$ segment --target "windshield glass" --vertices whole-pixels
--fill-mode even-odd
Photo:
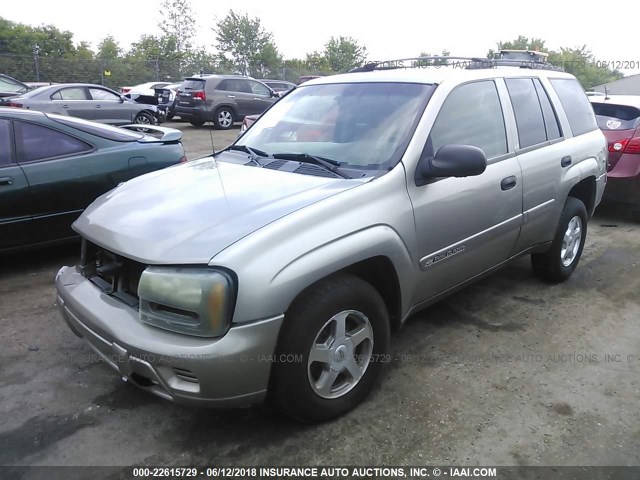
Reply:
[[[278,102],[260,117],[258,121],[235,143],[266,152],[271,155],[282,153],[303,154],[331,159],[345,167],[383,170],[395,165],[401,158],[434,87],[430,85],[402,83],[349,83],[302,86]]]

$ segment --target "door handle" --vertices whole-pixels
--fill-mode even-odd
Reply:
[[[66,105],[62,105],[62,108],[68,109],[69,107],[69,106],[65,104]]]
[[[12,177],[0,177],[0,185],[9,185],[13,184],[13,180]]]
[[[95,108],[99,108],[97,109],[101,108],[101,105],[96,105]]]
[[[511,189],[515,187],[517,183],[517,180],[515,176],[511,176],[504,178],[501,182],[501,189],[504,191]]]
[[[254,97],[253,100],[260,100],[260,98],[258,97]]]
[[[228,95],[228,98],[236,98],[235,95]]]
[[[561,159],[561,166],[564,167],[570,166],[572,163],[572,157],[570,156],[566,156]]]

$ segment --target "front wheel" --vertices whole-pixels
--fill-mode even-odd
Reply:
[[[205,121],[203,120],[191,120],[190,123],[192,126],[199,127],[203,126],[205,123]]]
[[[269,393],[272,403],[283,413],[304,422],[314,422],[325,421],[342,415],[360,403],[372,388],[388,353],[389,335],[389,318],[384,302],[376,290],[368,283],[357,277],[341,274],[328,278],[310,287],[295,300],[286,315],[278,345]]]
[[[532,254],[531,257],[534,273],[541,278],[552,283],[562,282],[569,278],[577,266],[583,250],[587,231],[587,214],[585,206],[581,200],[569,196],[564,206],[555,236],[549,251],[541,254]]]

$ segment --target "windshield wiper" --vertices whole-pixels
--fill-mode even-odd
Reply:
[[[263,167],[263,164],[257,159],[260,157],[268,158],[269,156],[267,153],[261,150],[252,148],[245,145],[231,145],[220,152],[227,151],[242,151],[248,153],[251,161],[258,166]]]
[[[339,170],[341,165],[338,161],[331,159],[308,154],[309,153],[277,153],[272,155],[274,159],[290,160],[319,165],[340,177],[346,179],[352,178]]]

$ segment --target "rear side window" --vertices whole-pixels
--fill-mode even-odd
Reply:
[[[533,81],[529,78],[505,79],[515,116],[520,148],[524,148],[546,142],[547,136],[541,107]]]
[[[578,136],[597,129],[597,125],[593,109],[584,91],[576,79],[549,79],[560,100],[564,110],[568,118],[571,129],[574,136]]]
[[[554,140],[562,137],[561,131],[557,117],[546,91],[538,79],[534,79],[533,81],[541,104],[546,131],[548,140]]]
[[[92,149],[90,145],[64,133],[46,127],[26,122],[16,121],[14,122],[17,152],[19,152],[18,162],[27,162],[76,154],[88,151]]]
[[[598,126],[604,130],[614,130],[635,129],[640,121],[640,109],[631,106],[610,104],[606,103],[598,103],[594,102],[592,105],[595,112]]]
[[[506,133],[503,114],[495,83],[491,81],[480,81],[459,86],[451,92],[444,102],[436,119],[427,144],[431,144],[432,150],[429,154],[433,155],[443,146],[451,144],[460,144],[473,145],[483,149],[488,159],[507,153]]]
[[[85,89],[81,87],[72,87],[59,90],[50,96],[52,100],[88,100]]]
[[[10,121],[6,119],[0,119],[0,167],[7,165],[11,162],[11,152],[10,129]]]

